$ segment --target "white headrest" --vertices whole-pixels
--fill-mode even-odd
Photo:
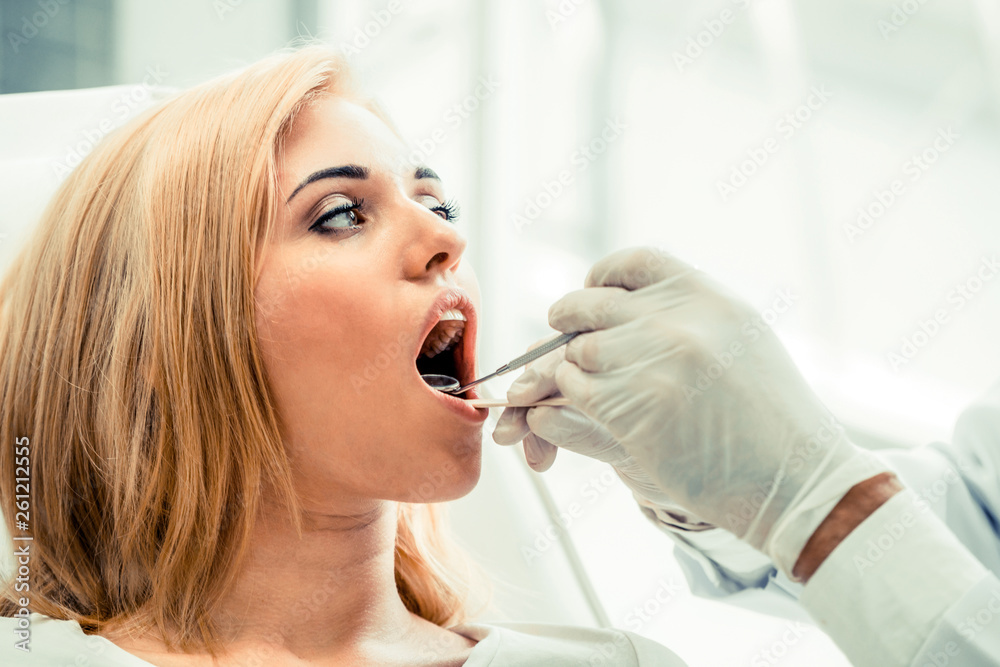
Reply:
[[[122,85],[88,89],[0,95],[0,235],[0,270],[4,270],[27,238],[60,182],[104,136],[176,90],[172,88],[137,85]]]
[[[152,88],[141,85],[125,85],[88,89],[0,95],[0,229],[0,271],[4,272],[30,235],[49,200],[62,180],[103,137],[147,108],[175,91],[171,88]],[[0,519],[0,578],[5,578],[14,566],[10,559],[9,537]]]

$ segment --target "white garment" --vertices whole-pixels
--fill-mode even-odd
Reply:
[[[966,666],[1000,665],[1000,419],[1000,386],[999,382],[959,417],[951,444],[934,443],[914,450],[884,450],[876,452],[897,474],[909,490],[890,499],[838,545],[805,586],[789,581],[766,557],[722,529],[688,533],[661,522],[649,508],[641,511],[679,544],[676,553],[694,593],[717,596],[748,588],[764,588],[796,597],[855,665]]]
[[[470,623],[454,626],[451,630],[478,641],[464,667],[577,667],[581,666],[648,667],[680,667],[686,664],[670,650],[651,640],[628,631],[559,625],[504,622],[495,624]],[[107,667],[151,667],[150,663],[124,650],[103,637],[85,634],[75,621],[57,620],[32,612],[30,651],[26,653],[13,647],[15,619],[0,617],[0,666],[48,667],[85,665]]]

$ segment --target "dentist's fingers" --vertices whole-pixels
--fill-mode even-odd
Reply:
[[[560,448],[569,450],[614,465],[627,457],[614,437],[602,426],[575,408],[568,406],[553,407],[541,406],[528,410],[527,421],[533,434]]]
[[[548,322],[551,327],[564,333],[599,330],[618,325],[643,314],[627,307],[630,293],[626,290],[616,287],[594,287],[574,291],[564,296],[553,304],[548,310]]]
[[[665,359],[676,353],[692,336],[679,327],[672,327],[660,321],[650,323],[643,319],[637,319],[611,329],[583,333],[572,340],[565,346],[564,359],[589,373],[606,373],[629,366],[653,363],[655,359]]]
[[[596,393],[596,389],[592,375],[572,363],[567,362],[560,365],[555,371],[555,382],[563,396],[567,397],[576,408],[586,414],[593,414],[593,403]]]
[[[698,270],[661,249],[651,247],[633,247],[614,252],[595,263],[588,273],[584,281],[585,287],[612,286],[633,290],[677,276],[683,275]]]
[[[501,445],[512,445],[522,441],[530,430],[526,420],[527,407],[506,407],[502,413],[492,434],[494,441]]]
[[[515,405],[519,403],[530,404],[557,393],[553,375],[555,367],[563,360],[564,349],[560,348],[530,363],[507,392],[507,400]],[[506,407],[501,415],[493,432],[492,437],[497,444],[509,445],[521,442],[530,431],[526,421],[527,407]],[[540,340],[528,348],[530,350],[560,335],[558,333]]]
[[[524,451],[526,460],[531,468],[537,472],[544,472],[550,468],[556,457],[558,449],[556,446],[533,433],[529,433],[524,440]]]
[[[523,448],[526,460],[531,468],[537,472],[544,472],[551,466],[555,459],[557,447],[530,432],[524,414],[530,409],[525,407],[516,408],[507,408],[502,415],[493,434],[493,439],[500,445],[511,445],[523,441]]]
[[[565,357],[565,345],[539,358],[512,383],[507,393],[507,401],[513,404],[529,404],[548,397],[557,392],[553,376],[555,369]]]

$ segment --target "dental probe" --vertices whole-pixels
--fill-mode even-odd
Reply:
[[[451,394],[460,394],[468,389],[485,381],[519,368],[552,351],[566,344],[582,332],[572,332],[574,333],[563,334],[558,337],[539,346],[505,364],[492,373],[463,386],[457,387],[435,387],[440,391]]]

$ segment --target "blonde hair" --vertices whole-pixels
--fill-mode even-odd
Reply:
[[[256,337],[254,288],[261,252],[277,214],[276,161],[296,113],[318,95],[333,94],[356,98],[396,130],[372,100],[360,97],[345,61],[327,46],[308,45],[283,49],[246,68],[179,93],[105,138],[63,182],[44,212],[37,230],[0,283],[0,406],[0,503],[8,529],[15,536],[15,438],[29,437],[31,457],[31,611],[78,622],[88,634],[120,623],[139,633],[155,628],[169,645],[172,633],[184,651],[202,645],[214,655],[219,640],[210,618],[214,606],[233,583],[250,541],[264,487],[273,491],[301,532],[301,516]],[[443,627],[467,621],[470,573],[482,574],[448,538],[439,505],[399,503],[394,575],[401,598],[410,611]],[[0,615],[13,616],[19,596],[10,580],[0,595]]]

